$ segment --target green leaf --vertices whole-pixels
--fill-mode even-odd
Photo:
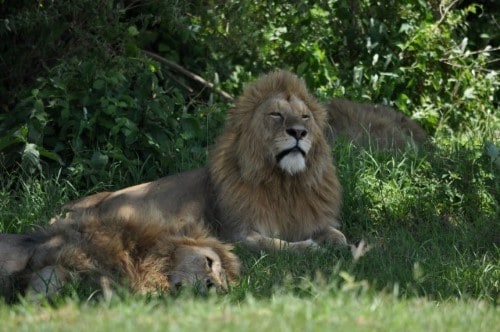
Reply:
[[[133,25],[128,28],[128,31],[129,35],[133,36],[134,37],[138,35],[139,33],[138,29]]]
[[[94,82],[93,87],[94,89],[99,90],[103,89],[105,85],[105,82],[103,80],[99,79]]]
[[[42,157],[47,158],[51,160],[55,161],[59,163],[59,165],[64,166],[64,163],[62,159],[57,153],[50,151],[46,150],[44,147],[40,146],[38,146],[37,149]]]
[[[27,143],[22,153],[22,162],[21,164],[23,169],[29,173],[32,174],[36,171],[41,171],[40,156],[40,154],[37,148],[37,145],[32,143]]]
[[[106,154],[104,154],[99,151],[94,151],[94,152],[91,158],[91,163],[94,168],[98,169],[102,169],[108,164],[109,158]]]
[[[28,132],[25,126],[18,129],[14,129],[6,133],[6,135],[0,138],[0,151],[1,151],[14,144],[26,142],[27,134]]]
[[[308,63],[306,62],[302,62],[297,68],[297,75],[303,75],[303,74],[306,70],[308,66]]]
[[[44,106],[42,101],[40,100],[36,100],[34,104],[34,109],[38,112],[43,112],[44,110]]]

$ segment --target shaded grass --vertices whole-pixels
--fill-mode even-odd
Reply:
[[[360,151],[347,146],[340,146],[337,152],[339,173],[345,191],[343,214],[347,236],[352,239],[365,238],[376,246],[367,259],[359,262],[353,272],[357,278],[367,279],[378,288],[398,284],[404,294],[425,295],[437,299],[466,296],[484,298],[497,303],[499,294],[500,266],[500,239],[498,170],[484,154],[482,147],[470,147],[455,145],[441,149],[419,153],[410,150],[398,155]]]
[[[40,307],[24,302],[10,306],[0,305],[1,330],[7,330],[15,326],[19,330],[67,329],[84,330],[91,324],[97,330],[145,328],[149,330],[163,329],[248,330],[258,328],[285,330],[313,330],[337,327],[352,330],[396,330],[409,328],[413,330],[487,330],[499,325],[500,269],[499,170],[481,146],[466,146],[453,143],[419,152],[412,150],[397,154],[361,150],[346,144],[338,144],[334,150],[335,161],[344,191],[344,202],[342,212],[343,230],[352,242],[364,239],[374,247],[356,262],[349,251],[331,248],[299,255],[287,252],[256,255],[237,247],[237,254],[243,259],[244,271],[242,277],[226,296],[196,296],[189,292],[152,299],[121,294],[109,304],[96,300],[100,295],[79,285],[71,285],[65,295],[51,304]],[[45,224],[63,202],[91,192],[118,188],[121,184],[103,185],[80,193],[68,179],[53,177],[21,181],[6,178],[0,189],[0,232],[22,232]]]

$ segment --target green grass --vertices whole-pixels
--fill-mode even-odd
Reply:
[[[200,298],[188,296],[184,297],[148,300],[130,297],[109,303],[86,304],[79,301],[67,300],[56,307],[44,306],[40,307],[29,304],[17,305],[12,307],[0,306],[0,314],[2,321],[0,331],[68,331],[136,331],[140,328],[144,331],[175,331],[179,330],[196,331],[328,331],[341,328],[350,331],[492,331],[500,324],[500,310],[483,301],[472,300],[466,301],[455,300],[436,302],[423,298],[401,299],[390,294],[370,294],[360,289],[358,284],[346,284],[342,289],[318,288],[309,296],[298,296],[288,293],[277,293],[269,298],[259,300],[249,296],[244,300],[236,302],[227,297],[216,297]]]
[[[152,299],[124,294],[118,295],[109,303],[99,300],[97,294],[76,287],[70,288],[65,296],[40,305],[23,301],[12,305],[0,304],[0,330],[130,330],[141,328],[148,330],[293,330],[302,331],[344,328],[349,330],[490,331],[500,326],[500,267],[499,168],[483,144],[459,144],[453,141],[420,152],[409,151],[395,155],[361,150],[348,145],[337,145],[334,150],[338,173],[344,188],[343,230],[351,241],[365,240],[374,247],[365,255],[355,262],[349,252],[330,249],[298,255],[287,252],[254,255],[241,248],[236,249],[244,264],[243,276],[227,295],[197,295],[187,289],[181,293]],[[81,192],[67,178],[52,177],[41,179],[22,180],[6,178],[0,191],[0,232],[21,232],[44,224],[63,202],[91,191],[109,189],[104,185]]]

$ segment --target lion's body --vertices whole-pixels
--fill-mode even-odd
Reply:
[[[327,114],[307,90],[304,83],[294,75],[285,71],[277,71],[263,77],[246,87],[236,104],[235,109],[229,112],[225,128],[215,144],[208,167],[171,176],[111,193],[101,193],[81,199],[66,206],[69,213],[67,218],[91,211],[106,219],[131,220],[160,219],[167,223],[181,219],[203,223],[219,239],[232,242],[241,242],[255,249],[280,248],[284,246],[299,250],[321,242],[345,246],[346,240],[343,234],[336,229],[339,225],[338,217],[341,201],[341,188],[335,173],[329,146],[324,135]]]
[[[386,149],[402,150],[410,144],[416,146],[422,145],[427,140],[427,135],[420,125],[413,120],[401,113],[391,108],[386,106],[356,103],[343,99],[335,99],[324,105],[328,112],[328,120],[334,140],[339,137],[346,139],[359,146]]]
[[[210,191],[211,185],[206,167],[190,171],[162,178],[155,181],[141,184],[119,190],[115,192],[99,193],[78,200],[65,205],[62,209],[69,209],[72,216],[77,216],[91,211],[104,220],[159,220],[176,222],[178,220],[193,221],[197,222],[205,220],[208,216],[212,198]]]
[[[0,234],[0,267],[1,293],[9,299],[17,292],[31,291],[48,295],[55,293],[71,278],[87,279],[100,285],[105,292],[111,283],[126,286],[136,292],[143,293],[170,290],[173,285],[185,283],[191,284],[198,280],[205,285],[212,285],[221,290],[227,288],[227,281],[234,281],[239,272],[239,262],[235,255],[230,252],[231,247],[222,243],[210,236],[199,224],[179,222],[174,225],[161,222],[144,222],[136,220],[103,220],[87,214],[84,218],[65,223],[61,222],[46,230],[24,235]]]

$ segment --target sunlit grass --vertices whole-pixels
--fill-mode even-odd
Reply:
[[[500,310],[486,302],[471,300],[430,301],[424,298],[414,298],[403,300],[391,294],[381,293],[369,294],[362,285],[355,283],[347,283],[341,288],[318,288],[309,296],[299,296],[288,293],[278,293],[265,300],[259,300],[250,296],[243,300],[235,302],[226,297],[218,297],[212,296],[201,298],[190,296],[149,300],[142,298],[125,298],[109,303],[86,304],[79,301],[67,300],[55,307],[27,304],[12,306],[0,306],[1,331],[48,331],[61,330],[84,331],[135,331],[139,329],[150,331],[175,331],[179,330],[194,331],[269,331],[328,331],[334,329],[342,329],[352,331],[399,331],[403,330],[420,331],[493,331],[500,323]]]

